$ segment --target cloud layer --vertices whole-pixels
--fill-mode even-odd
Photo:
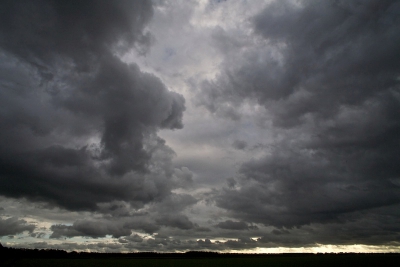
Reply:
[[[1,126],[4,130],[1,134],[1,194],[12,197],[23,197],[47,201],[69,209],[97,209],[97,203],[124,200],[139,206],[168,194],[171,188],[167,180],[172,174],[172,168],[167,166],[173,153],[156,134],[158,129],[174,129],[182,127],[182,113],[184,109],[184,100],[181,95],[172,92],[154,75],[141,72],[138,66],[122,62],[116,55],[133,46],[147,46],[147,35],[143,33],[143,28],[152,16],[152,7],[148,1],[73,1],[66,3],[62,1],[4,1],[1,9],[7,11],[2,18],[1,29],[2,69]],[[154,160],[162,154],[164,159]]]
[[[400,166],[400,86],[400,5],[398,1],[226,1],[59,1],[55,0],[7,1],[0,2],[0,224],[1,242],[15,246],[104,251],[256,250],[260,248],[284,247],[289,248],[360,244],[390,248],[399,248]]]
[[[355,211],[361,217],[381,212],[380,208],[398,206],[400,201],[399,174],[399,121],[400,101],[399,86],[400,60],[397,48],[400,44],[398,13],[400,9],[398,1],[331,2],[301,1],[274,1],[252,19],[253,30],[263,44],[241,52],[234,58],[228,57],[222,65],[223,69],[216,79],[203,81],[203,98],[201,104],[217,115],[231,118],[229,110],[248,104],[260,106],[264,111],[256,117],[265,132],[276,136],[275,140],[263,149],[264,155],[243,163],[239,169],[241,185],[237,188],[224,189],[216,198],[217,206],[231,211],[236,218],[278,227],[299,227],[315,223],[344,223],[353,220]],[[377,234],[387,227],[379,218],[375,230],[370,229],[369,235]],[[237,141],[232,145],[237,149],[244,149],[246,143]],[[398,220],[397,215],[387,213],[388,217]],[[360,224],[368,223],[356,217]],[[232,110],[240,115],[240,109]]]

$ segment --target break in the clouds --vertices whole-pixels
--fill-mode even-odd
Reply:
[[[375,246],[376,251],[393,251],[399,248],[400,169],[399,165],[400,103],[400,1],[242,1],[238,0],[220,1],[94,1],[20,0],[1,2],[0,7],[0,207],[0,233],[5,244],[18,247],[49,248],[103,251],[135,251],[236,250],[259,251],[273,247],[314,249],[326,245],[356,245]]]

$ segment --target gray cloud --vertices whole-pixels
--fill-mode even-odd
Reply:
[[[118,218],[117,220],[110,218],[102,218],[79,220],[75,221],[72,225],[56,224],[51,226],[50,229],[52,232],[50,238],[60,238],[65,237],[70,238],[80,236],[95,238],[101,238],[110,235],[118,239],[120,243],[136,242],[140,242],[139,235],[131,235],[132,230],[139,231],[150,234],[152,234],[159,230],[161,226],[187,230],[192,229],[197,226],[184,215],[171,213],[173,214],[164,214],[160,215],[148,214],[130,217]]]
[[[236,140],[232,143],[232,147],[238,150],[244,150],[247,146],[248,145],[246,141],[242,140]]]
[[[140,235],[134,234],[136,235],[127,236],[123,238],[121,238],[117,241],[121,243],[138,242],[142,242],[143,240],[144,239],[139,236]]]
[[[198,228],[197,224],[192,222],[183,212],[186,208],[195,204],[198,201],[190,195],[172,193],[162,199],[154,200],[151,204],[147,204],[141,212],[136,210],[134,204],[129,205],[127,202],[111,202],[100,205],[98,210],[103,216],[91,216],[91,218],[79,219],[75,221],[72,225],[59,224],[55,224],[50,227],[52,233],[50,237],[53,238],[84,236],[94,238],[100,238],[110,235],[116,238],[124,237],[123,240],[130,240],[126,236],[130,235],[132,231],[137,231],[149,234],[153,234],[162,228],[166,228],[168,232],[172,229],[188,230]]]
[[[245,222],[241,221],[235,222],[237,221],[228,220],[227,221],[221,222],[216,225],[216,227],[223,229],[232,230],[244,230],[253,229],[257,229],[257,227],[252,225],[249,225]]]
[[[400,181],[399,154],[400,112],[399,1],[280,1],[256,2],[230,1],[217,4],[212,1],[58,1],[54,0],[6,1],[0,3],[0,207],[0,213],[13,219],[0,219],[6,234],[1,242],[8,246],[108,252],[214,250],[218,251],[284,247],[303,248],[325,245],[381,245],[387,249],[400,244],[399,229]],[[187,99],[188,110],[183,118],[185,99],[167,88],[181,92]],[[14,235],[28,231],[25,241]],[[19,218],[35,221],[32,225]],[[205,107],[211,114],[203,114]]]
[[[188,219],[185,215],[174,214],[169,216],[167,215],[162,216],[158,221],[158,224],[164,225],[166,226],[175,227],[180,229],[187,230],[194,228],[196,225]]]
[[[371,1],[356,4],[339,1],[333,2],[316,3],[301,2],[297,5],[288,1],[274,1],[263,11],[253,19],[255,31],[265,39],[265,46],[253,48],[235,59],[242,61],[238,64],[233,64],[231,59],[227,59],[223,70],[217,80],[205,81],[204,86],[203,104],[213,112],[217,112],[219,108],[229,107],[236,108],[246,100],[252,100],[266,107],[272,114],[276,126],[290,127],[300,124],[306,115],[321,118],[328,116],[334,116],[342,105],[357,106],[379,93],[384,92],[398,84],[398,53],[396,47],[399,41],[397,30],[397,23],[398,4],[394,1]]]
[[[397,182],[400,172],[398,165],[400,148],[398,135],[400,128],[398,121],[400,106],[399,90],[400,56],[397,48],[400,44],[400,36],[398,31],[400,4],[396,1],[367,1],[363,2],[331,1],[322,2],[314,1],[274,1],[252,19],[253,27],[264,46],[256,46],[243,52],[237,48],[238,57],[226,59],[218,76],[214,79],[203,81],[200,102],[213,113],[225,117],[223,109],[233,107],[240,111],[239,107],[251,103],[265,108],[264,117],[273,122],[266,122],[261,130],[272,135],[281,136],[264,148],[264,154],[243,163],[239,169],[238,186],[222,190],[216,198],[217,206],[230,211],[232,216],[240,220],[288,228],[317,223],[325,224],[332,223],[345,224],[354,213],[364,218],[358,222],[366,227],[369,219],[375,218],[377,229],[370,228],[369,236],[379,236],[386,222],[376,213],[400,202],[400,189]],[[300,243],[315,242],[312,240],[298,239]],[[391,240],[382,237],[381,243]],[[355,236],[353,241],[363,239]]]
[[[187,188],[192,186],[193,184],[193,174],[187,167],[184,167],[180,168],[176,168],[174,172],[173,179],[173,181],[179,186],[177,187]]]
[[[138,217],[140,218],[119,218],[115,220],[108,218],[102,218],[78,220],[71,225],[57,224],[51,226],[50,229],[52,232],[50,238],[58,238],[65,237],[69,238],[81,236],[89,237],[94,238],[101,238],[110,235],[115,238],[119,238],[125,236],[130,236],[132,229],[139,230],[152,234],[160,228],[152,219]]]
[[[11,218],[4,219],[0,218],[0,236],[14,235],[19,234],[25,231],[27,231],[31,233],[35,230],[36,226],[32,224],[27,223],[26,221],[15,217],[9,217]]]
[[[96,210],[100,204],[115,201],[127,201],[138,207],[155,199],[165,197],[175,185],[166,181],[172,174],[171,160],[173,153],[156,134],[159,129],[182,129],[182,114],[185,108],[182,96],[167,89],[160,79],[151,74],[142,72],[137,65],[124,63],[115,55],[124,53],[133,47],[140,49],[148,45],[148,34],[143,31],[153,13],[151,3],[147,1],[68,1],[33,1],[2,1],[1,6],[0,46],[2,62],[0,68],[2,93],[1,102],[0,124],[2,129],[0,147],[0,193],[9,197],[25,197],[35,200],[42,200],[72,210]]]
[[[91,221],[85,220],[77,220],[72,226],[62,225],[60,224],[51,226],[50,228],[53,232],[50,238],[70,237],[81,236],[85,236],[95,238],[104,237],[107,235],[111,235],[116,238],[123,236],[129,235],[131,234],[131,230],[123,227],[120,223],[108,221],[103,221],[95,220]]]
[[[237,181],[232,177],[231,177],[229,178],[228,178],[226,182],[227,182],[228,188],[233,188],[237,185]]]
[[[2,13],[1,20],[1,47],[23,59],[36,64],[41,68],[42,72],[47,74],[51,77],[51,72],[44,64],[57,59],[60,55],[70,58],[83,70],[89,67],[90,58],[96,58],[102,53],[111,50],[117,51],[126,48],[135,43],[145,43],[147,37],[143,32],[143,28],[151,18],[153,12],[151,3],[147,1],[137,1],[133,2],[122,0],[111,2],[102,0],[98,1],[88,0],[84,2],[75,0],[67,2],[55,0],[38,0],[34,2],[22,0],[20,1],[2,1],[1,6]]]

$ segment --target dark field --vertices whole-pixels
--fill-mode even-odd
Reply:
[[[253,267],[264,266],[334,266],[400,266],[400,254],[336,254],[314,255],[275,255],[236,257],[231,257],[227,256],[222,258],[217,257],[205,258],[104,258],[100,259],[96,258],[72,259],[43,259],[39,258],[27,259],[14,259],[0,260],[0,265],[5,266],[83,266],[87,267],[92,266],[142,266],[162,267],[175,266],[225,266],[230,267],[249,266]]]

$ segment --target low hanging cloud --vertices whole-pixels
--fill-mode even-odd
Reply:
[[[151,1],[62,1],[42,0],[38,1],[2,1],[0,8],[2,12],[0,20],[0,54],[1,98],[0,125],[2,129],[0,141],[0,194],[16,198],[24,197],[34,200],[44,201],[72,210],[97,210],[99,204],[115,201],[128,201],[134,206],[139,207],[154,200],[167,196],[174,185],[168,181],[172,175],[173,169],[170,162],[174,153],[157,134],[158,129],[182,129],[182,115],[185,108],[183,96],[168,90],[161,80],[151,74],[142,72],[137,65],[124,63],[118,57],[133,47],[144,52],[150,44],[150,35],[143,30],[153,15]]]
[[[257,229],[257,226],[249,225],[245,222],[241,221],[235,222],[237,221],[228,220],[227,221],[221,222],[216,225],[217,228],[225,229],[230,230],[242,230]]]
[[[4,219],[0,218],[0,236],[15,235],[22,233],[25,231],[31,233],[35,230],[36,226],[32,224],[27,223],[27,221],[20,219],[16,217],[12,217]]]
[[[95,238],[105,237],[107,235],[111,235],[116,238],[123,236],[131,235],[131,230],[127,228],[123,227],[122,223],[117,223],[109,221],[105,221],[93,220],[92,221],[86,220],[78,220],[71,226],[59,224],[53,225],[50,228],[53,232],[50,238],[71,237],[79,236],[83,236]]]
[[[236,58],[228,58],[221,64],[222,70],[215,79],[202,82],[201,104],[218,116],[226,117],[223,108],[236,107],[237,112],[250,103],[265,110],[263,116],[255,113],[254,120],[266,120],[261,125],[260,131],[279,137],[273,140],[264,151],[263,155],[244,162],[239,169],[238,186],[224,189],[215,199],[218,207],[228,210],[234,218],[244,221],[262,223],[268,226],[285,227],[300,227],[315,223],[345,223],[355,213],[364,218],[374,218],[377,228],[369,232],[370,236],[379,236],[385,227],[385,220],[376,214],[381,212],[390,217],[392,222],[398,220],[398,215],[387,211],[386,207],[399,207],[400,201],[399,175],[400,91],[399,17],[400,6],[398,1],[371,1],[358,2],[338,1],[274,1],[251,20],[258,42],[264,42],[265,46],[255,46],[244,51],[238,49]],[[368,220],[359,219],[360,224],[367,226]],[[388,238],[381,238],[382,242],[387,242]]]

